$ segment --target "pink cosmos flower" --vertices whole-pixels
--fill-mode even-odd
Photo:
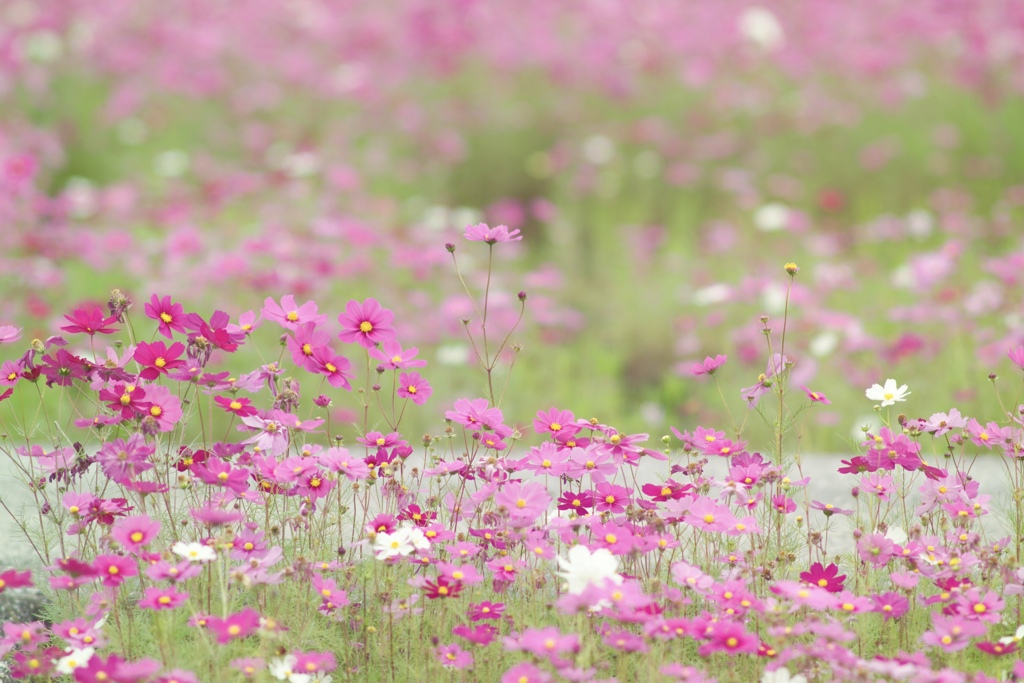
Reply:
[[[941,648],[948,652],[960,651],[968,646],[972,638],[979,637],[987,633],[988,628],[984,623],[977,621],[971,621],[957,615],[948,616],[937,613],[932,613],[933,629],[922,634],[921,641],[927,645]]]
[[[462,670],[473,666],[474,660],[472,654],[463,650],[456,644],[438,646],[435,653],[437,659],[443,667]]]
[[[169,388],[157,385],[151,385],[148,389],[146,397],[149,405],[146,415],[155,419],[160,432],[165,432],[173,430],[182,416],[181,402],[177,396],[173,394]]]
[[[245,444],[253,444],[262,451],[276,457],[284,453],[288,446],[288,429],[278,421],[265,419],[256,415],[242,417],[243,424],[251,430],[258,431],[255,435],[241,442]]]
[[[15,570],[8,570],[0,574],[0,593],[3,593],[6,589],[10,589],[24,587],[30,587],[34,585],[31,576],[31,572],[27,570],[23,572],[19,572]]]
[[[494,603],[486,601],[476,604],[470,604],[467,614],[471,621],[475,622],[483,620],[497,620],[501,619],[504,613],[505,607],[504,603]]]
[[[382,342],[380,348],[373,348],[369,350],[370,357],[380,361],[385,368],[390,370],[410,368],[427,366],[427,360],[415,359],[419,349],[412,347],[404,350],[396,339],[391,339]]]
[[[552,499],[545,486],[538,483],[524,483],[520,481],[511,481],[495,497],[495,503],[506,510],[510,518],[510,523],[514,526],[529,526],[541,514],[545,511]]]
[[[138,601],[138,606],[143,609],[162,610],[168,610],[175,609],[183,604],[189,597],[188,593],[175,591],[173,588],[165,588],[152,586],[146,588],[143,598]]]
[[[138,574],[138,569],[135,560],[126,557],[115,555],[99,555],[94,560],[92,564],[105,586],[115,587],[121,585],[125,580]]]
[[[361,304],[353,300],[347,303],[345,313],[339,314],[338,320],[342,326],[342,332],[338,335],[342,341],[348,343],[356,343],[368,349],[374,348],[376,344],[393,339],[396,333],[392,325],[393,313],[389,310],[382,307],[376,299],[368,298]]]
[[[711,653],[722,652],[730,654],[744,653],[752,654],[758,651],[759,639],[746,631],[741,623],[729,621],[720,621],[710,624],[710,631],[707,635],[708,641],[699,648],[698,653],[701,657],[708,657]]]
[[[260,614],[251,608],[246,608],[241,611],[230,615],[225,619],[213,616],[208,617],[206,627],[215,633],[217,642],[224,645],[234,639],[245,637],[254,632],[260,625]]]
[[[233,468],[229,463],[218,458],[210,458],[204,464],[197,463],[192,466],[192,472],[207,485],[222,486],[237,493],[243,492],[248,489],[249,471],[244,468]]]
[[[524,662],[514,666],[505,673],[500,679],[500,683],[549,683],[553,680],[551,675],[530,662]]]
[[[432,393],[432,388],[428,382],[415,372],[403,373],[399,375],[397,394],[400,398],[410,399],[417,405],[422,405],[428,400]]]
[[[142,552],[144,547],[158,535],[161,528],[161,523],[145,515],[136,515],[122,518],[115,521],[110,531],[111,538],[127,550],[133,553],[138,554]]]
[[[910,607],[909,602],[906,597],[898,593],[890,591],[890,592],[870,596],[875,605],[874,611],[883,615],[885,620],[901,617],[907,613]]]
[[[286,345],[296,365],[312,372],[317,372],[317,364],[313,360],[314,349],[328,346],[330,342],[330,334],[324,330],[318,329],[315,322],[309,321],[294,328],[294,335],[285,336]]]
[[[144,306],[145,315],[150,318],[159,321],[158,332],[168,339],[172,339],[172,330],[182,333],[186,332],[185,324],[186,318],[182,304],[172,303],[169,295],[159,299],[154,293],[149,303]]]
[[[457,636],[477,645],[484,646],[492,643],[498,632],[498,629],[492,625],[486,624],[475,626],[464,625],[460,624],[452,628],[451,634]]]
[[[839,566],[833,563],[826,566],[819,562],[814,562],[807,571],[799,574],[799,578],[808,583],[822,588],[831,593],[838,593],[843,590],[846,575],[839,575]]]
[[[706,374],[712,374],[727,361],[727,355],[717,355],[713,358],[709,356],[705,358],[703,362],[699,363],[695,363],[691,366],[690,373],[696,376]]]
[[[486,224],[481,223],[476,225],[467,226],[464,236],[467,240],[474,241],[481,241],[492,245],[498,242],[518,241],[522,239],[519,228],[509,231],[508,227],[504,225],[500,225],[490,229]]]
[[[553,407],[547,411],[539,411],[534,419],[533,426],[536,433],[541,434],[548,433],[555,437],[562,435],[572,435],[578,433],[581,428],[575,424],[575,417],[572,412],[564,410],[559,410]]]
[[[349,380],[354,377],[349,371],[351,365],[348,359],[336,353],[328,346],[320,346],[313,349],[312,355],[308,361],[311,371],[325,375],[329,384],[333,387],[351,390]]]
[[[308,323],[312,323],[316,326],[326,323],[327,315],[318,315],[318,306],[313,300],[297,306],[293,295],[283,295],[280,306],[270,297],[266,297],[261,314],[262,318],[276,322],[286,329],[293,331]]]
[[[1011,361],[1021,369],[1024,370],[1024,344],[1008,351],[1008,356]]]
[[[0,344],[11,343],[16,341],[21,338],[22,329],[11,325],[0,325]]]
[[[445,418],[471,429],[484,429],[497,432],[503,437],[511,434],[511,430],[503,425],[503,414],[499,408],[488,408],[488,401],[484,397],[472,400],[462,398],[455,401],[454,410],[446,411]]]
[[[216,396],[214,399],[215,403],[226,411],[239,417],[246,417],[257,414],[258,411],[253,406],[251,400],[247,398],[226,397]]]
[[[831,402],[823,393],[811,390],[802,384],[800,388],[801,388],[812,402],[813,403],[819,403],[830,406]]]

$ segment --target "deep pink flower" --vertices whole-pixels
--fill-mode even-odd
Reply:
[[[744,653],[752,654],[757,652],[759,641],[757,637],[747,632],[741,623],[728,621],[721,621],[710,624],[710,631],[707,635],[708,641],[698,649],[699,656],[706,657],[713,653],[722,652],[730,654]]]
[[[8,570],[0,574],[0,593],[3,593],[6,589],[10,589],[24,587],[30,587],[34,585],[31,576],[31,571],[19,572],[15,570]]]
[[[948,652],[952,652],[961,650],[968,646],[972,638],[983,636],[988,631],[988,627],[982,622],[969,620],[957,615],[949,616],[933,613],[933,629],[922,634],[921,641],[927,645],[941,648]]]
[[[491,643],[497,635],[498,631],[496,627],[488,624],[484,624],[476,626],[460,625],[454,626],[451,633],[477,645],[485,646]]]
[[[504,437],[511,435],[511,430],[503,425],[503,414],[499,408],[488,408],[488,401],[484,397],[472,400],[462,398],[455,401],[454,410],[446,411],[445,418],[472,429],[483,429],[493,431]]]
[[[89,362],[60,348],[54,355],[44,355],[39,370],[46,378],[47,386],[55,385],[65,387],[70,387],[74,379],[85,380],[88,371],[93,367]]]
[[[514,666],[505,673],[500,680],[500,683],[549,683],[553,680],[551,675],[530,662],[523,662]]]
[[[328,347],[330,342],[330,334],[323,330],[318,329],[315,322],[307,322],[297,327],[294,331],[294,336],[285,336],[286,345],[296,365],[312,372],[318,372],[318,365],[313,359],[314,350],[319,347]]]
[[[299,652],[295,653],[295,662],[292,667],[295,672],[300,674],[311,675],[321,671],[327,673],[334,671],[337,667],[336,659],[333,653],[329,652]]]
[[[808,571],[800,573],[799,578],[808,583],[822,588],[832,593],[838,593],[843,590],[846,575],[838,575],[839,567],[834,563],[824,566],[820,562],[816,562],[810,566]]]
[[[467,614],[471,621],[475,622],[487,619],[492,620],[499,620],[503,616],[505,608],[505,603],[494,603],[487,601],[483,601],[478,604],[470,604]]]
[[[414,372],[400,374],[398,382],[397,395],[402,398],[406,399],[410,399],[417,405],[423,405],[432,394],[432,386],[416,372]]]
[[[187,366],[186,362],[180,359],[185,352],[185,346],[180,342],[175,342],[168,347],[161,341],[150,343],[139,341],[132,358],[144,369],[138,374],[142,378],[148,380],[154,380],[162,374],[166,374],[171,370]]]
[[[113,388],[100,390],[99,395],[100,400],[106,401],[109,408],[115,413],[119,413],[123,420],[146,414],[150,405],[146,400],[146,390],[136,385],[117,383]]]
[[[168,339],[172,339],[172,331],[186,332],[185,323],[186,317],[182,304],[172,303],[169,295],[159,299],[154,293],[149,303],[145,304],[144,309],[145,315],[150,318],[159,321],[158,332]]]
[[[347,303],[345,313],[339,314],[338,319],[342,326],[342,331],[338,336],[343,342],[352,343],[357,343],[368,349],[374,348],[377,343],[392,340],[395,336],[395,331],[392,325],[393,313],[389,310],[382,307],[376,299],[368,298],[361,304],[353,300]]]
[[[885,620],[901,617],[908,612],[910,607],[909,602],[906,597],[896,592],[892,591],[871,596],[875,606],[874,611],[883,615]]]
[[[113,316],[105,317],[99,307],[94,307],[90,310],[77,309],[70,315],[63,316],[72,323],[59,329],[72,333],[85,333],[93,337],[96,333],[104,334],[112,334],[118,330],[107,326],[117,321],[117,317]]]

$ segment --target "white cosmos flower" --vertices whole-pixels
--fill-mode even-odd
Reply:
[[[306,674],[294,672],[293,668],[297,662],[297,658],[293,655],[286,655],[285,657],[272,659],[268,665],[269,672],[274,679],[291,683],[310,683],[312,677]]]
[[[781,47],[785,40],[784,31],[776,16],[766,9],[758,6],[754,6],[746,9],[739,18],[738,25],[739,31],[746,39],[767,51],[772,51]]]
[[[195,563],[201,563],[210,562],[216,559],[217,555],[213,548],[194,542],[192,543],[178,542],[172,546],[172,552],[189,561]]]
[[[807,683],[807,679],[802,674],[792,675],[787,668],[783,667],[770,671],[765,671],[762,676],[761,683]]]
[[[620,586],[623,581],[623,577],[617,573],[619,561],[607,549],[601,548],[592,552],[589,548],[583,545],[577,545],[568,550],[568,559],[556,558],[563,570],[556,573],[567,581],[567,590],[569,594],[579,595],[591,584],[600,584],[607,579]]]
[[[397,556],[406,556],[417,550],[427,550],[431,547],[429,541],[418,527],[403,526],[392,533],[377,533],[374,539],[374,549],[377,559],[385,560]]]
[[[1020,625],[1017,629],[1014,636],[1003,637],[999,639],[999,642],[1004,645],[1010,644],[1024,640],[1024,625]]]
[[[906,396],[910,394],[907,385],[902,385],[897,388],[896,383],[894,379],[887,379],[883,387],[877,384],[872,385],[865,393],[867,398],[873,401],[881,401],[881,406],[884,407],[893,405],[898,401],[902,402],[906,400]]]
[[[72,674],[76,668],[87,666],[95,651],[92,647],[78,649],[73,649],[67,654],[55,662],[56,670],[62,674]]]

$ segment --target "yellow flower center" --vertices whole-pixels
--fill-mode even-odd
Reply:
[[[292,322],[296,322],[299,318],[297,311],[290,311],[287,315],[286,317],[288,321]]]
[[[560,423],[556,422],[552,422],[549,426],[550,430],[553,431],[558,431],[562,429],[562,425]]]
[[[516,504],[517,508],[522,509],[526,507],[527,503],[524,499],[521,498],[516,501]]]
[[[162,312],[159,317],[163,322],[168,324],[172,322],[173,321],[173,317],[169,314],[165,312]]]
[[[715,519],[714,515],[710,514],[706,514],[703,518],[704,522],[709,524],[714,522],[716,520]]]
[[[158,603],[163,605],[167,605],[171,603],[171,598],[168,596],[164,595],[159,597],[157,601]]]
[[[162,408],[154,405],[150,409],[150,414],[155,417],[159,417],[162,413]]]
[[[141,542],[144,538],[144,534],[139,531],[135,531],[129,537],[132,542],[137,543]]]
[[[372,324],[368,321],[362,321],[359,326],[360,331],[365,334],[370,332],[374,329]]]
[[[165,367],[167,362],[166,361],[163,357],[157,357],[154,361],[154,366],[161,368]]]

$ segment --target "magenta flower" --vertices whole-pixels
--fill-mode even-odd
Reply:
[[[519,228],[509,231],[508,227],[504,225],[500,225],[490,229],[486,224],[481,223],[476,225],[467,226],[464,236],[467,240],[474,241],[481,241],[492,245],[498,242],[518,241],[522,239]]]
[[[159,322],[158,332],[168,339],[172,339],[172,331],[177,331],[181,333],[185,333],[186,316],[182,304],[172,303],[169,295],[159,298],[153,293],[150,303],[145,304],[144,311],[146,316]]]
[[[150,405],[145,399],[147,391],[136,385],[117,383],[111,389],[101,389],[98,395],[101,401],[106,401],[108,406],[115,414],[119,413],[123,421],[146,413]]]
[[[869,535],[865,535],[860,538],[857,543],[858,554],[862,560],[877,568],[885,566],[895,553],[895,545],[892,540],[881,534],[877,533]]]
[[[87,370],[91,368],[91,364],[81,358],[69,353],[65,349],[59,348],[54,355],[43,355],[42,364],[39,369],[42,375],[46,376],[46,383],[48,387],[54,385],[65,387],[70,387],[74,379],[84,380],[86,378]]]
[[[392,326],[393,314],[390,310],[383,308],[376,299],[368,298],[361,304],[353,300],[347,303],[345,313],[339,314],[338,319],[342,326],[342,332],[338,335],[342,341],[348,343],[356,343],[368,349],[374,348],[377,343],[392,340],[395,336],[395,331]]]
[[[233,468],[229,463],[218,458],[211,458],[204,464],[197,463],[192,466],[192,472],[206,484],[224,487],[235,492],[240,493],[248,489],[249,471],[243,468]]]
[[[503,425],[503,414],[499,408],[488,408],[488,401],[484,397],[472,400],[462,398],[455,401],[454,410],[446,411],[445,418],[472,429],[484,429],[497,432],[503,437],[511,434],[511,430]]]
[[[167,347],[161,340],[150,344],[142,340],[136,347],[133,358],[143,369],[138,375],[142,378],[148,380],[154,380],[162,374],[166,374],[171,370],[187,366],[185,360],[180,359],[185,352],[185,346],[180,342],[176,342]]]
[[[112,334],[118,330],[107,326],[117,321],[117,317],[113,316],[105,317],[99,307],[94,307],[90,310],[77,309],[70,315],[63,316],[72,324],[59,329],[72,333],[85,333],[91,336],[98,334]]]
[[[295,672],[309,676],[318,672],[328,673],[337,668],[337,664],[334,654],[330,652],[301,652],[295,653],[295,661],[292,667]]]
[[[369,354],[372,358],[382,361],[382,365],[387,369],[401,369],[427,366],[427,360],[415,359],[419,349],[413,347],[403,350],[396,338],[381,342],[381,347],[370,349]]]
[[[260,626],[260,615],[250,607],[231,615],[224,619],[213,616],[208,617],[206,627],[215,633],[217,642],[224,645],[234,639],[245,637],[254,632]]]
[[[175,609],[183,604],[189,597],[188,593],[182,592],[178,592],[172,588],[165,588],[152,586],[146,588],[143,598],[138,601],[138,606],[143,609],[162,610],[168,610]]]
[[[484,624],[476,626],[470,626],[461,624],[452,628],[451,633],[477,645],[485,646],[492,643],[498,632],[497,628],[488,624]]]
[[[696,376],[706,374],[712,374],[727,361],[727,355],[717,355],[713,358],[709,356],[705,358],[703,362],[699,363],[695,363],[691,366],[690,373]]]
[[[399,375],[397,394],[400,398],[410,399],[417,405],[423,405],[432,394],[432,386],[416,372],[404,373]]]
[[[551,675],[530,662],[524,662],[514,666],[505,673],[500,680],[500,683],[549,683],[553,680]]]
[[[103,444],[98,451],[95,457],[101,466],[106,476],[117,483],[125,483],[134,478],[139,474],[152,468],[153,464],[148,459],[155,451],[155,446],[147,445],[143,436],[139,433],[135,433],[127,440],[119,439]]]
[[[312,372],[318,372],[318,366],[313,360],[313,353],[316,348],[329,346],[330,340],[330,334],[323,330],[319,330],[314,322],[307,322],[294,329],[294,336],[285,336],[286,345],[296,365]]]

